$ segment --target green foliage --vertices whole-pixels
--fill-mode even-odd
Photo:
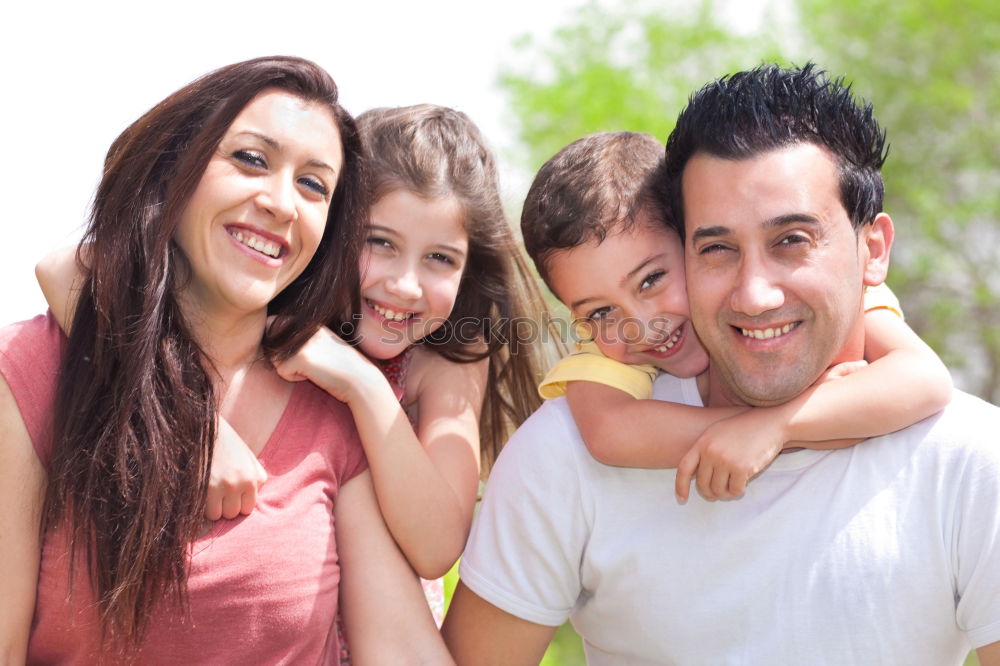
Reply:
[[[1000,403],[1000,156],[999,88],[995,77],[1000,68],[1000,2],[977,0],[957,4],[940,0],[798,0],[802,21],[824,66],[833,73],[847,73],[860,95],[873,101],[878,119],[888,131],[891,150],[884,172],[887,193],[885,207],[896,223],[897,237],[889,282],[902,300],[911,325],[943,356],[963,387],[995,403]]]
[[[752,56],[756,61],[773,59],[776,50],[770,40],[759,36],[735,37],[721,28],[713,18],[712,1],[693,8],[690,3],[677,3],[673,11],[641,10],[638,5],[628,5],[629,10],[612,12],[593,2],[580,8],[577,21],[556,31],[552,39],[543,44],[524,36],[515,44],[525,59],[519,66],[503,69],[499,84],[508,94],[519,139],[525,150],[524,160],[533,171],[567,143],[593,132],[624,130],[646,132],[664,141],[672,128],[677,113],[692,91],[720,72],[739,68]]]
[[[860,95],[875,101],[877,117],[889,131],[891,153],[885,171],[888,210],[898,229],[890,284],[901,298],[911,325],[945,358],[962,388],[1000,404],[1000,168],[998,164],[1000,88],[994,80],[1000,68],[1000,4],[992,0],[973,0],[959,4],[941,0],[791,0],[798,18],[783,27],[775,16],[764,16],[762,32],[736,35],[720,21],[737,3],[693,1],[651,7],[631,2],[612,10],[592,2],[582,7],[574,20],[545,41],[522,38],[517,44],[519,63],[503,69],[499,82],[508,95],[526,166],[534,170],[564,145],[588,133],[625,129],[647,132],[664,141],[690,92],[718,76],[766,61],[802,63],[812,59],[833,74],[846,73]]]

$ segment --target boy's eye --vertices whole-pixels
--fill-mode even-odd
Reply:
[[[262,154],[255,151],[247,150],[238,150],[233,153],[234,158],[243,163],[254,168],[263,169],[267,169],[267,164]]]
[[[640,291],[646,290],[654,286],[661,281],[666,272],[663,270],[657,270],[646,276],[640,284]]]
[[[325,198],[329,195],[329,191],[325,184],[316,178],[307,176],[303,176],[298,179],[298,182],[314,192]]]

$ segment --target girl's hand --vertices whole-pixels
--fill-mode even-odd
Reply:
[[[276,365],[276,370],[281,377],[288,381],[310,380],[342,402],[349,403],[358,393],[359,386],[375,372],[380,379],[382,373],[359,352],[326,327],[321,327],[296,353]]]
[[[220,518],[232,519],[241,514],[249,515],[255,507],[260,486],[267,480],[267,473],[254,454],[226,420],[220,417],[218,424],[218,432],[214,447],[205,512],[205,518],[214,521]]]

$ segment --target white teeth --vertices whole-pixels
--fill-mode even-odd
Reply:
[[[787,324],[780,328],[750,329],[742,328],[741,331],[744,336],[756,339],[769,339],[783,335],[787,333],[798,325],[798,322]]]
[[[403,321],[413,316],[413,313],[396,312],[391,309],[383,308],[375,303],[370,301],[368,301],[372,308],[382,316],[389,320],[398,321]]]
[[[249,232],[238,230],[234,232],[230,231],[230,235],[243,245],[276,259],[280,253],[280,246],[273,242],[265,240]]]
[[[654,348],[654,351],[658,353],[663,353],[672,348],[676,344],[680,337],[683,329],[679,326],[664,344]]]

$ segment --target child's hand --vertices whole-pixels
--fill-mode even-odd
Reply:
[[[752,409],[735,416],[718,422],[708,427],[678,464],[675,491],[679,501],[687,502],[692,477],[696,482],[699,493],[707,500],[734,499],[743,494],[749,481],[766,468],[782,449],[785,442],[782,420],[764,410]]]
[[[214,447],[205,512],[205,517],[213,521],[222,518],[231,519],[241,514],[248,515],[255,507],[260,486],[267,480],[267,474],[257,458],[240,437],[224,419],[220,418],[217,437]]]
[[[326,327],[321,327],[296,353],[276,365],[277,373],[287,381],[310,380],[342,402],[349,402],[359,380],[369,371],[382,375],[363,355]]]

